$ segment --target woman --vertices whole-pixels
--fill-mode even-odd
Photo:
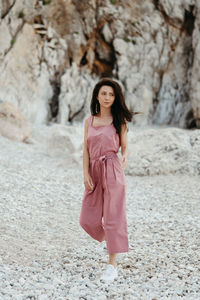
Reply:
[[[127,122],[132,120],[133,114],[126,106],[124,97],[121,88],[117,82],[108,78],[104,78],[98,82],[94,88],[90,106],[91,114],[85,121],[84,132],[83,166],[85,191],[83,196],[81,213],[80,218],[80,224],[85,231],[93,238],[100,242],[106,240],[109,257],[108,265],[106,270],[100,278],[105,281],[112,281],[117,278],[116,257],[117,253],[128,252],[128,238],[126,216],[125,189],[126,189],[124,170],[127,164],[128,150],[127,133],[128,131]],[[121,145],[122,161],[116,156]]]

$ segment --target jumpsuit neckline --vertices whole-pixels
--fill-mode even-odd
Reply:
[[[113,124],[113,120],[111,123],[107,125],[93,126],[94,115],[92,115],[91,127],[92,126],[94,128],[104,127],[111,126]]]

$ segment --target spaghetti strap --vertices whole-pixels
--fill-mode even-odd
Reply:
[[[91,126],[92,126],[93,117],[94,116],[90,115],[87,120],[88,120],[88,125]]]

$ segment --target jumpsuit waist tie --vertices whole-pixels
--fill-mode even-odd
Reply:
[[[115,152],[108,152],[103,155],[95,158],[89,159],[92,161],[98,161],[100,165],[102,174],[102,180],[103,186],[106,190],[107,189],[106,174],[106,161],[109,159],[111,159],[117,156],[117,153]]]

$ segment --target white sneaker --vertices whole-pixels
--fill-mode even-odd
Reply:
[[[100,279],[104,281],[108,281],[111,282],[118,277],[118,273],[117,270],[113,265],[109,264],[108,263],[107,268],[103,274],[102,275]]]

